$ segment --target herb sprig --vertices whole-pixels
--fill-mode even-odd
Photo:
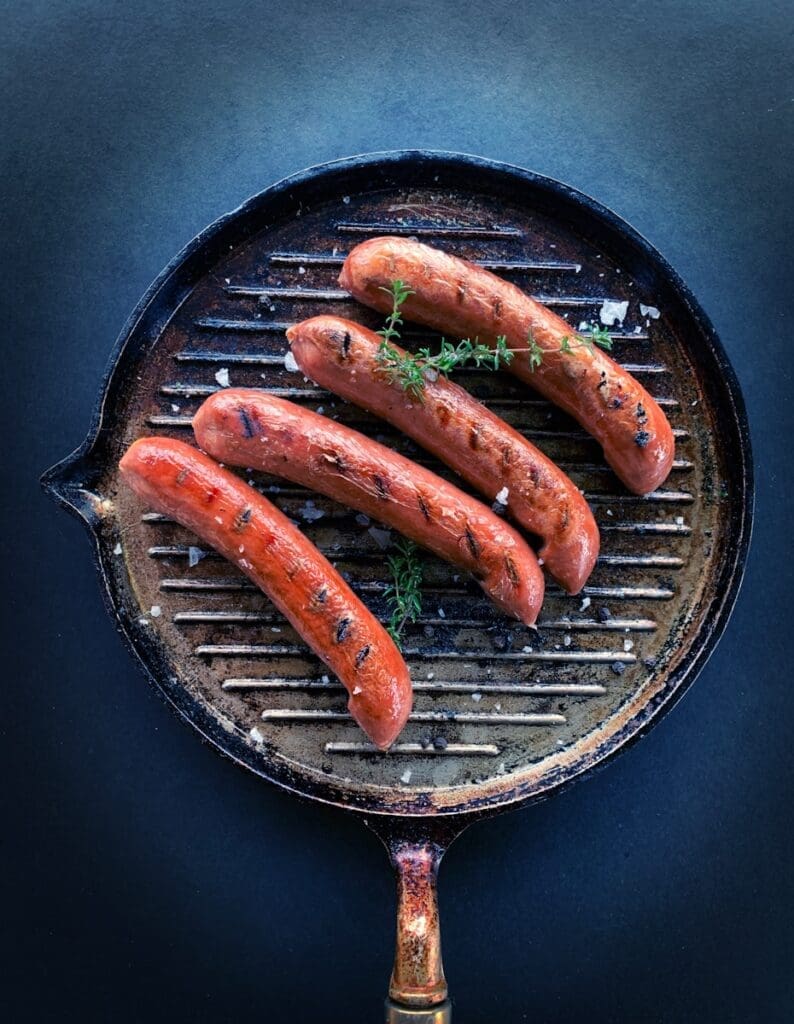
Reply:
[[[376,358],[389,383],[398,383],[406,393],[422,402],[426,380],[435,381],[440,376],[448,377],[453,370],[468,363],[482,369],[498,370],[503,364],[508,367],[516,354],[527,353],[530,372],[534,372],[543,362],[545,355],[555,351],[570,355],[582,348],[592,354],[596,346],[608,351],[612,350],[612,340],[606,328],[593,324],[571,336],[563,335],[556,350],[542,349],[529,329],[526,349],[508,348],[506,335],[498,335],[493,347],[479,343],[478,339],[466,339],[454,344],[442,338],[440,350],[433,354],[428,347],[419,349],[416,354],[400,353],[390,342],[401,337],[399,328],[402,324],[401,307],[414,291],[398,278],[387,287],[380,288],[392,297],[392,310],[383,329],[376,332],[382,337]]]
[[[390,619],[386,628],[399,647],[402,631],[407,623],[416,621],[421,612],[421,587],[423,575],[423,569],[417,546],[410,540],[402,538],[396,542],[396,553],[387,558],[387,564],[393,580],[386,586],[385,595],[390,608]]]

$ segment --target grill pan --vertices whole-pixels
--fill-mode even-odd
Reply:
[[[277,183],[204,231],[164,270],[133,312],[116,346],[93,425],[82,448],[43,475],[44,488],[88,525],[109,611],[131,650],[172,705],[218,750],[270,781],[301,795],[361,814],[387,847],[398,881],[397,947],[387,1011],[389,1021],[448,1022],[450,1009],[441,961],[435,885],[439,863],[450,842],[475,818],[547,796],[595,768],[646,730],[678,699],[705,663],[728,619],[739,587],[750,534],[753,499],[752,462],[744,406],[735,377],[714,330],[686,286],[650,244],[608,209],[567,186],[519,168],[458,154],[408,151],[360,156],[312,168]],[[502,617],[473,582],[426,554],[424,612],[403,643],[415,687],[414,714],[390,754],[376,752],[347,714],[343,691],[258,590],[184,529],[144,506],[119,483],[117,462],[128,445],[141,435],[164,434],[191,440],[190,418],[204,397],[226,383],[263,388],[356,427],[451,479],[450,471],[384,423],[319,389],[284,366],[286,326],[322,312],[338,313],[378,327],[380,319],[339,290],[335,277],[351,246],[377,233],[413,236],[486,266],[552,306],[576,327],[597,319],[605,301],[629,302],[624,320],[613,325],[614,357],[637,375],[666,410],[676,432],[676,460],[667,484],[644,499],[629,494],[611,473],[596,444],[569,418],[506,374],[461,371],[458,380],[559,463],[586,494],[602,531],[602,555],[585,591],[574,599],[550,584],[536,633]],[[349,510],[321,496],[269,476],[239,471],[301,525],[376,613],[385,616],[385,534]],[[434,333],[406,324],[406,346],[433,343]]]

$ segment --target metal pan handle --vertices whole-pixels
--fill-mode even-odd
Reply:
[[[443,838],[417,833],[404,822],[388,820],[366,822],[384,842],[395,871],[397,883],[397,920],[395,957],[386,1006],[386,1024],[451,1024],[451,1006],[442,962],[440,929],[437,894],[437,878],[440,862],[450,843],[462,828],[446,831]]]

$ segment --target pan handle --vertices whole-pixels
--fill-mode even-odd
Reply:
[[[460,829],[445,835],[443,839],[415,833],[402,824],[367,821],[368,825],[376,832],[386,846],[397,879],[397,920],[395,957],[386,1006],[386,1024],[451,1024],[451,1006],[442,962],[437,890],[437,878],[440,862],[450,843]]]

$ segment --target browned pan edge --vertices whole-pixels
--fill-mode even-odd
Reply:
[[[45,473],[41,483],[55,499],[82,518],[89,528],[106,604],[117,628],[160,692],[217,749],[245,767],[297,794],[371,814],[429,815],[478,814],[519,802],[539,799],[583,776],[640,736],[680,698],[705,663],[727,623],[739,590],[750,537],[754,495],[751,451],[745,409],[736,378],[714,330],[689,289],[656,250],[645,239],[610,210],[568,186],[523,169],[465,155],[422,151],[400,151],[353,157],[310,168],[273,185],[203,231],[164,269],[133,311],[114,348],[89,434],[80,449]],[[95,486],[107,462],[106,439],[113,431],[115,412],[130,372],[157,339],[167,321],[221,252],[275,221],[295,215],[333,191],[370,191],[408,181],[414,186],[428,183],[441,172],[448,183],[471,187],[472,179],[483,178],[506,190],[524,190],[536,207],[561,219],[622,261],[636,277],[649,282],[686,324],[701,385],[719,414],[720,444],[733,455],[728,467],[727,542],[712,589],[716,595],[698,630],[654,696],[609,737],[569,763],[525,784],[508,777],[483,796],[476,784],[461,789],[460,802],[439,809],[427,794],[355,795],[338,790],[332,782],[299,776],[261,750],[256,756],[240,738],[224,730],[215,718],[181,685],[156,641],[145,642],[125,611],[101,557],[103,518]]]

